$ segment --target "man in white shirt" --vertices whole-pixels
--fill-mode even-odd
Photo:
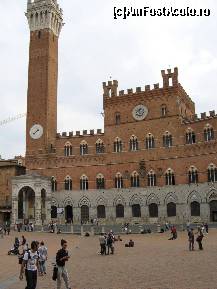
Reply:
[[[23,262],[21,266],[20,277],[19,277],[21,281],[23,278],[24,269],[25,267],[25,272],[27,284],[26,289],[36,289],[37,283],[37,278],[38,262],[38,258],[39,258],[37,250],[38,248],[38,243],[35,241],[34,240],[31,244],[31,250],[27,251],[24,255],[23,260]]]

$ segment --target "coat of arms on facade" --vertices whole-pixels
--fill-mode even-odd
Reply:
[[[129,179],[130,178],[130,174],[128,170],[125,170],[124,174],[123,175],[124,180],[125,179]]]
[[[142,159],[139,163],[139,173],[140,177],[144,178],[146,174],[146,172],[145,161],[143,160]]]

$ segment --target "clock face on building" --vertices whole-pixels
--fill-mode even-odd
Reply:
[[[37,139],[41,138],[41,137],[43,134],[43,127],[41,125],[37,124],[36,124],[32,126],[29,133],[30,133],[31,138],[33,139]]]
[[[133,109],[132,114],[135,120],[142,120],[147,116],[148,112],[148,108],[146,106],[142,105],[138,105]]]

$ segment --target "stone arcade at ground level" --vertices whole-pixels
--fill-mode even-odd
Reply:
[[[27,219],[32,221],[37,225],[45,224],[49,223],[51,219],[55,220],[58,219],[62,224],[66,221],[77,224],[89,222],[92,219],[98,219],[100,223],[106,224],[130,222],[135,223],[163,223],[167,221],[178,224],[185,223],[189,220],[192,222],[217,222],[217,184],[211,183],[169,186],[160,187],[140,188],[100,190],[76,191],[71,192],[65,191],[51,193],[51,183],[50,178],[37,175],[26,175],[12,178],[12,199],[13,223]]]

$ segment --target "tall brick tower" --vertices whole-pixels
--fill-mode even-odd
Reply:
[[[28,159],[39,154],[45,155],[53,151],[55,147],[55,143],[57,127],[57,89],[58,67],[58,39],[63,23],[62,12],[56,0],[28,0],[26,16],[28,20],[30,31],[29,63],[28,80],[27,112],[26,135],[26,147],[27,167],[28,165]]]

